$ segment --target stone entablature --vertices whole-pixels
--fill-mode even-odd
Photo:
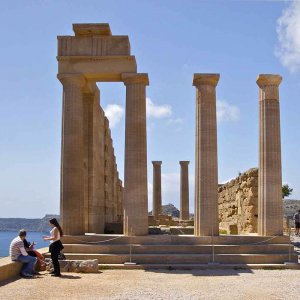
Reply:
[[[220,227],[230,233],[230,225],[236,225],[239,234],[244,233],[257,233],[258,215],[258,168],[252,168],[247,171],[236,178],[225,184],[219,186],[218,191],[219,221]]]

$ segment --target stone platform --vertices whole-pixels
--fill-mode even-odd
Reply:
[[[298,256],[294,251],[293,245],[289,246],[289,238],[285,236],[270,237],[243,235],[245,236],[236,236],[224,235],[213,237],[199,237],[184,235],[162,235],[134,236],[130,237],[121,235],[104,235],[90,234],[79,236],[64,236],[63,241],[65,247],[64,252],[67,258],[74,260],[97,259],[99,263],[100,267],[117,268],[130,260],[135,263],[141,268],[161,267],[164,268],[168,266],[172,268],[180,267],[213,267],[212,262],[226,266],[231,265],[232,267],[245,265],[262,266],[272,265],[283,266],[285,262],[298,263]]]

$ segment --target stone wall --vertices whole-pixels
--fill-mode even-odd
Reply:
[[[225,229],[229,233],[257,233],[258,207],[258,168],[252,168],[224,185],[220,185],[218,189],[219,220],[220,224],[220,229]]]

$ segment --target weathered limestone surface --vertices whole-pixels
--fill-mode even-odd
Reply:
[[[147,149],[146,126],[146,87],[149,83],[147,74],[142,74],[126,73],[122,77],[126,86],[126,110],[125,133],[125,152],[124,183],[124,199],[123,203],[124,209],[124,235],[144,235],[148,234],[148,201],[147,178]]]
[[[279,87],[283,77],[278,75],[266,74],[260,74],[257,79],[257,83],[260,89],[259,92],[259,182],[258,205],[258,231],[260,235],[283,235],[283,226],[282,221],[283,217],[282,196],[281,146],[280,129]]]
[[[130,44],[128,36],[112,36],[109,24],[73,24],[73,29],[76,36],[58,36],[58,54],[57,59],[59,63],[59,73],[83,73],[87,79],[98,81],[122,81],[121,76],[122,73],[131,72],[137,72],[135,57],[130,55]]]
[[[82,89],[85,83],[85,78],[81,75],[59,75],[58,78],[63,85],[63,108],[62,141],[61,177],[61,219],[65,234],[81,234],[85,232],[84,221],[84,149],[83,114],[83,94]]]
[[[189,178],[188,169],[189,161],[180,161],[181,172],[180,173],[180,220],[189,220]]]
[[[153,215],[155,220],[158,220],[161,213],[162,202],[161,185],[161,166],[162,162],[160,161],[152,161],[153,167],[153,211],[152,209]]]
[[[93,259],[91,260],[61,260],[59,261],[61,270],[61,272],[66,272],[85,273],[98,273],[99,270],[98,261],[97,259]],[[50,259],[46,259],[47,267],[47,271],[51,272],[54,270],[53,267],[52,261]]]
[[[218,212],[218,197],[217,193],[218,183],[217,141],[216,99],[216,93],[215,89],[220,77],[219,74],[194,74],[193,84],[196,88],[196,145],[195,176],[195,236],[219,235]]]
[[[237,233],[241,234],[244,233],[257,233],[258,207],[258,168],[253,168],[240,175],[240,176],[223,185],[220,185],[218,189],[219,219],[220,228],[227,230],[227,233],[232,233],[229,226],[237,226]]]

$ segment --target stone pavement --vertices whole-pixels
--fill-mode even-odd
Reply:
[[[0,285],[0,299],[24,299],[25,294],[31,299],[120,299],[223,299],[269,299],[299,299],[300,275],[300,270],[209,270],[187,271],[175,271],[157,270],[153,271],[133,270],[106,270],[98,274],[87,274],[65,273],[62,278],[55,278],[45,273],[35,279],[20,279]]]

